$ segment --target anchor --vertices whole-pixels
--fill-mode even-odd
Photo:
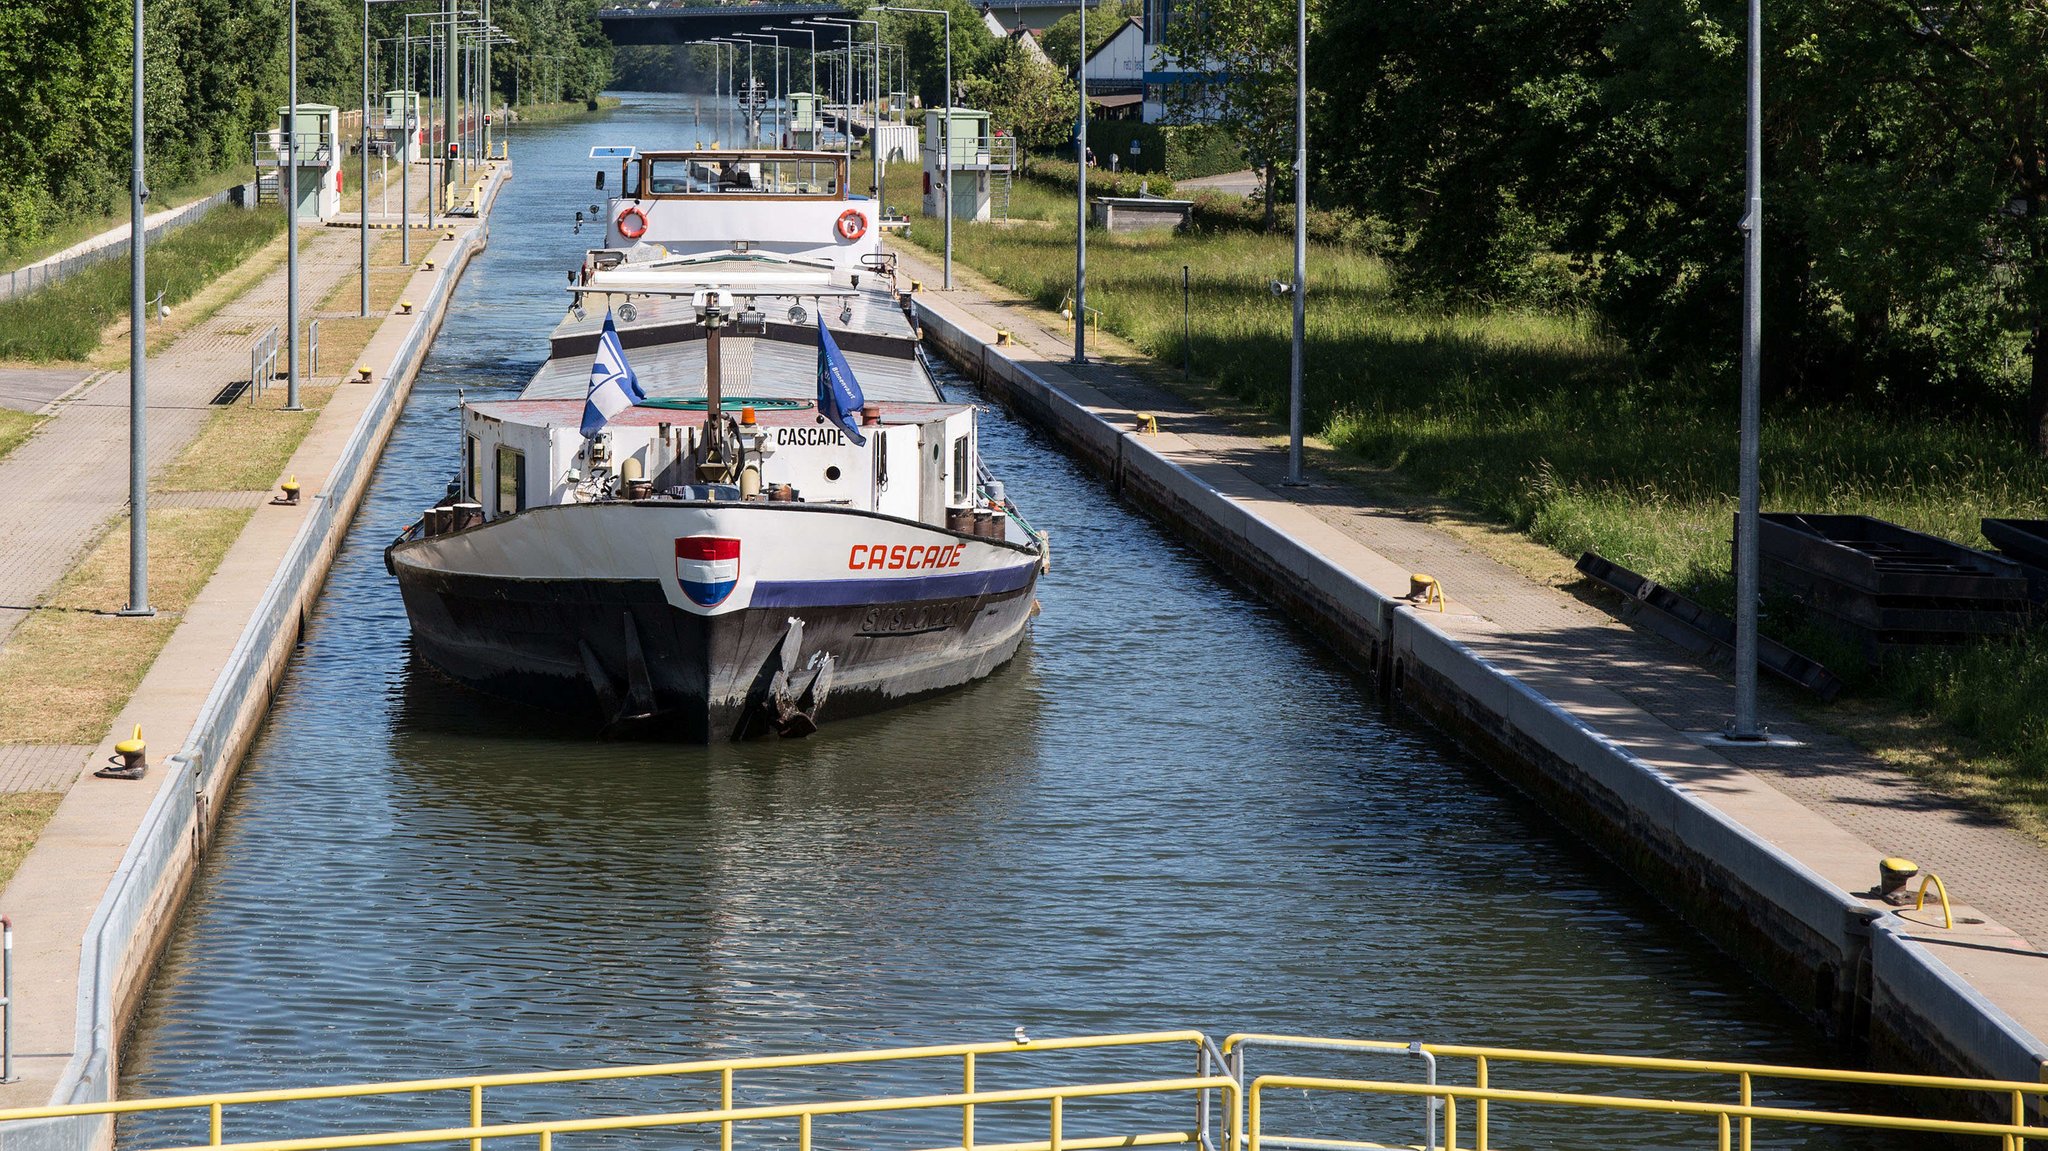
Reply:
[[[776,668],[769,678],[760,705],[769,722],[780,735],[800,739],[818,730],[816,717],[830,690],[836,665],[831,653],[816,654],[806,665],[799,666],[804,626],[800,618],[790,617],[782,640],[770,660]]]

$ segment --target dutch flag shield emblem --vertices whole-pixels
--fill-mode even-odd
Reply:
[[[725,537],[693,536],[675,539],[677,577],[683,590],[692,602],[704,607],[715,607],[728,598],[738,581],[741,540]]]

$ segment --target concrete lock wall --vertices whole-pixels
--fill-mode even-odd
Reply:
[[[1293,538],[1279,520],[1295,512],[1228,466],[1176,449],[1177,436],[1140,434],[1106,422],[1097,411],[1128,412],[1085,385],[1048,382],[995,345],[994,330],[918,298],[923,334],[943,355],[1018,415],[1047,430],[1128,499],[1255,590],[1313,626],[1339,653],[1374,677],[1383,693],[1404,702],[1453,736],[1682,913],[1688,921],[1784,997],[1802,1016],[1858,1054],[1935,1073],[2035,1082],[2043,1065],[2040,1043],[1908,935],[1908,926],[1859,901],[1676,783],[1673,779],[1465,647],[1415,608],[1377,589],[1406,586],[1407,570],[1385,560],[1339,565]]]
[[[488,223],[470,230],[438,277],[413,326],[343,448],[333,472],[296,535],[203,705],[186,743],[163,767],[168,775],[89,924],[80,962],[74,1050],[52,1102],[73,1105],[108,1101],[117,1087],[120,1045],[205,851],[207,839],[246,750],[266,714],[271,693],[283,676],[311,608],[363,495],[421,363],[443,321],[450,298],[469,262],[487,241]],[[23,1123],[8,1129],[7,1151],[102,1151],[112,1145],[113,1125],[101,1116]]]

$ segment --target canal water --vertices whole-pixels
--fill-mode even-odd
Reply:
[[[409,656],[407,623],[380,549],[441,487],[458,456],[457,397],[516,393],[564,304],[563,275],[596,234],[574,234],[573,212],[590,207],[593,144],[690,145],[706,137],[675,98],[635,96],[605,118],[512,130],[516,176],[499,197],[488,249],[468,273],[237,787],[129,1046],[123,1086],[129,1097],[809,1050],[1191,1027],[1793,1062],[1831,1062],[1815,1035],[1608,865],[1435,735],[1397,715],[1307,635],[1126,508],[1034,431],[991,411],[985,456],[1056,546],[1032,640],[1004,672],[961,693],[794,741],[700,748],[573,739],[445,684]],[[197,1123],[130,1122],[129,1146],[205,1139]],[[1322,1071],[1413,1076],[1412,1064],[1321,1061]],[[1696,1123],[1633,1128],[1711,1146],[1709,1128]],[[304,1130],[277,1117],[228,1131],[231,1139]]]

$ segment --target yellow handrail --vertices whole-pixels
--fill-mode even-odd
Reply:
[[[1710,1117],[1717,1119],[1722,1147],[1728,1148],[1730,1119],[1742,1119],[2000,1138],[2006,1147],[2014,1140],[2048,1136],[2048,1128],[2012,1124],[1838,1112],[1719,1103],[1416,1083],[1286,1076],[1260,1076],[1247,1089],[1248,1122],[1243,1151],[1262,1151],[1262,1094],[1267,1089],[1426,1097],[1444,1100],[1446,1108],[1445,1151],[1457,1151],[1456,1102],[1461,1099],[1491,1103],[1512,1103]]]
[[[1930,882],[1935,886],[1944,915],[1945,929],[1954,930],[1954,921],[1949,898],[1945,889],[1945,885],[1936,874],[1929,872],[1923,878],[1919,887],[1914,910],[1919,911],[1924,907],[1926,891]]]
[[[1186,1030],[1058,1038],[1020,1042],[1001,1041],[777,1056],[740,1057],[661,1064],[467,1076],[403,1081],[205,1094],[150,1100],[121,1100],[0,1110],[0,1123],[39,1118],[165,1111],[213,1106],[289,1102],[519,1086],[596,1082],[610,1080],[706,1074],[717,1072],[821,1067],[995,1054],[1027,1053],[1188,1043],[1198,1045],[1205,1039],[1201,1030]]]
[[[178,1147],[167,1151],[319,1151],[532,1136],[720,1124],[788,1118],[808,1121],[820,1116],[851,1115],[984,1105],[1045,1102],[1052,1104],[1050,1138],[1044,1142],[1003,1145],[1013,1151],[1077,1151],[1081,1148],[1198,1142],[1197,1132],[1162,1132],[1063,1140],[1060,1115],[1064,1100],[1219,1090],[1225,1092],[1235,1110],[1238,1086],[1234,1078],[1217,1076],[1090,1084],[937,1095],[814,1102],[670,1113],[540,1121],[435,1129],[423,1129]]]

